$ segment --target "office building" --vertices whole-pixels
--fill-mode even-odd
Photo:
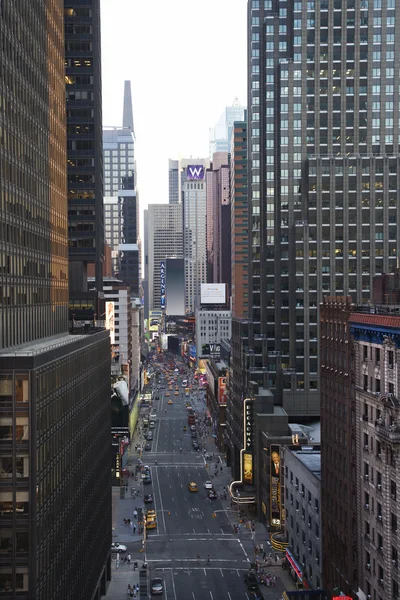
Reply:
[[[341,0],[307,3],[291,1],[253,0],[248,3],[248,36],[249,58],[248,80],[249,132],[249,191],[251,219],[251,282],[252,330],[249,341],[256,370],[251,377],[272,390],[289,414],[296,416],[319,415],[317,313],[323,294],[351,295],[358,304],[370,299],[374,274],[392,271],[397,260],[395,250],[398,245],[397,176],[399,168],[398,135],[399,108],[394,79],[400,46],[394,30],[396,2],[387,0],[374,4]],[[257,334],[265,336],[259,346],[255,343]]]
[[[121,266],[119,247],[123,242],[123,235],[124,203],[129,204],[137,214],[133,217],[136,225],[139,221],[139,213],[136,186],[135,159],[134,149],[135,145],[135,139],[131,91],[131,81],[125,81],[124,87],[122,127],[103,127],[104,178],[104,188],[105,192],[104,203],[105,233],[105,239],[112,249],[114,275],[119,275]],[[130,193],[129,199],[120,193],[122,189],[130,189],[136,193]],[[129,243],[137,244],[137,237],[133,232],[134,241]],[[133,287],[138,288],[138,284]]]
[[[196,312],[196,355],[198,359],[207,358],[211,358],[220,359],[220,341],[224,339],[230,340],[231,336],[231,310],[210,310],[198,309]]]
[[[184,252],[182,222],[182,204],[154,204],[148,206],[148,281],[152,283],[148,286],[149,294],[149,311],[158,310],[166,307],[161,305],[161,278],[160,273],[161,267],[161,263],[165,263],[167,258],[182,258]]]
[[[206,225],[207,265],[207,281],[225,283],[228,287],[230,296],[231,282],[231,221],[229,152],[223,152],[213,153],[211,167],[206,171],[207,217]]]
[[[201,283],[206,283],[207,277],[206,234],[206,220],[207,216],[206,207],[206,183],[205,172],[210,162],[206,159],[195,159],[192,163],[187,165],[182,173],[182,191],[183,225],[184,257],[185,257],[186,311],[192,314],[200,307],[200,297]]]
[[[248,206],[247,183],[247,121],[234,122],[231,147],[230,180],[231,212],[231,286],[232,308],[232,317],[240,319],[248,317],[248,258],[249,254],[248,245],[249,240],[248,229]]]
[[[231,147],[231,143],[234,121],[244,121],[246,111],[245,107],[241,105],[239,100],[236,97],[232,105],[225,108],[215,126],[209,129],[209,154],[210,158],[217,152],[229,152]]]
[[[358,589],[359,597],[381,600],[399,597],[400,588],[398,528],[400,513],[397,490],[400,484],[400,470],[397,459],[400,443],[399,365],[400,361],[399,341],[400,337],[400,320],[397,307],[381,307],[376,313],[356,311],[349,316],[349,326],[354,342],[355,424],[355,450],[357,493],[357,545]]]
[[[69,266],[70,305],[76,308],[92,305],[92,314],[100,314],[99,295],[101,291],[104,242],[102,129],[101,69],[100,0],[77,0],[69,2],[65,0],[65,70],[67,113],[68,204]],[[94,263],[96,270],[96,282],[95,291],[90,294],[87,289],[87,267],[88,263]]]
[[[309,589],[322,589],[322,563],[321,520],[321,451],[312,449],[304,450],[290,448],[284,446],[282,449],[285,474],[285,495],[284,499],[286,536],[289,543],[286,552],[286,556],[291,567],[291,573],[295,582],[307,583]]]
[[[169,159],[169,203],[171,204],[182,203],[183,184],[186,180],[186,170],[189,165],[195,165],[199,164],[204,165],[208,168],[210,164],[208,159],[191,158],[187,159],[181,158],[177,160]]]
[[[147,320],[149,316],[149,282],[148,278],[149,260],[149,242],[148,235],[149,237],[148,216],[148,211],[147,209],[143,211],[143,269],[144,269],[142,281],[143,298],[144,314],[144,319]]]
[[[95,600],[105,593],[111,572],[110,417],[109,386],[110,359],[108,331],[88,326],[72,335],[68,334],[68,222],[64,47],[64,3],[60,0],[38,0],[33,8],[28,0],[16,3],[2,3],[0,7],[0,37],[8,42],[0,47],[0,60],[3,66],[1,83],[2,93],[12,111],[1,105],[0,116],[3,142],[0,146],[1,179],[0,234],[0,288],[1,292],[0,379],[1,414],[0,419],[0,519],[1,539],[0,588],[3,599],[30,598]],[[83,9],[66,7],[66,28],[75,17],[95,27],[98,14],[87,6]],[[94,208],[94,197],[86,205],[90,211]],[[6,71],[19,74],[12,78],[4,76]]]
[[[356,465],[356,446],[354,385],[352,357],[352,343],[348,321],[355,307],[351,301],[351,297],[327,297],[320,306],[320,376],[321,400],[321,463],[322,479],[321,492],[322,514],[322,537],[324,544],[323,563],[324,587],[329,590],[338,589],[350,594],[357,589],[357,505],[355,500],[357,496]],[[344,493],[337,494],[338,487]]]

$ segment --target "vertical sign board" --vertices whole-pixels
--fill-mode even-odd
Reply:
[[[219,405],[226,405],[227,403],[227,394],[226,381],[226,377],[219,377],[218,380],[218,397]]]
[[[105,324],[105,328],[109,330],[110,332],[110,341],[111,345],[115,345],[115,330],[114,307],[114,302],[107,302],[105,303],[106,307]]]
[[[165,309],[166,287],[166,262],[161,260],[160,265],[160,303],[161,309]]]
[[[254,427],[253,404],[253,400],[246,399],[244,403],[244,449],[242,455],[242,478],[244,483],[251,485],[253,484],[253,464],[254,442]]]
[[[271,454],[270,469],[270,525],[276,527],[281,527],[281,513],[282,509],[281,496],[281,482],[280,478],[281,474],[280,453],[280,445],[271,445],[270,450]]]

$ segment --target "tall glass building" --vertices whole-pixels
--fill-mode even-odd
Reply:
[[[325,295],[351,295],[354,301],[361,303],[369,301],[373,275],[394,270],[400,233],[397,225],[400,203],[398,180],[399,166],[399,77],[400,39],[394,35],[398,7],[395,0],[322,0],[318,2],[285,0],[251,0],[248,4],[248,90],[251,277],[251,326],[247,364],[251,379],[273,390],[289,415],[310,416],[319,414],[318,349],[318,306]]]
[[[108,331],[89,326],[70,335],[68,331],[68,286],[67,143],[65,113],[64,28],[64,0],[19,0],[0,3],[0,217],[0,519],[1,542],[0,563],[0,594],[3,599],[93,600],[106,591],[110,573],[111,528],[110,452],[110,356]]]

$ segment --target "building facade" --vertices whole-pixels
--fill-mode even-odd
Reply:
[[[39,0],[34,3],[23,1],[0,4],[0,38],[9,41],[0,48],[2,98],[8,101],[0,103],[0,126],[3,142],[0,146],[1,191],[0,224],[0,291],[0,380],[1,415],[0,420],[0,528],[1,532],[0,587],[2,596],[8,600],[36,598],[94,600],[105,594],[111,574],[110,415],[109,389],[110,357],[108,332],[88,326],[72,336],[68,332],[68,221],[64,45],[64,3],[60,0]],[[65,6],[65,25],[67,34],[77,40],[97,26],[97,13],[86,5],[84,9]],[[68,122],[77,132],[78,118],[88,126],[87,96],[83,99],[81,116],[69,109],[78,107],[70,86],[84,86],[78,67],[67,75]],[[81,186],[90,197],[79,203],[74,195],[71,176],[84,166],[70,159],[69,166],[69,199],[74,198],[75,206],[89,211],[87,221],[97,225],[95,210],[97,199],[92,186]],[[84,249],[82,263],[99,260],[101,273],[101,257]],[[84,50],[76,45],[76,61]],[[86,70],[89,78],[94,74],[89,65]],[[78,139],[72,133],[68,143]],[[66,65],[72,65],[70,53]],[[95,168],[91,165],[89,171],[93,176]]]
[[[161,263],[166,261],[168,257],[182,258],[184,250],[183,239],[182,204],[155,204],[148,206],[148,280],[151,284],[148,286],[149,296],[149,310],[159,310],[161,307],[161,282],[160,273]]]
[[[226,420],[226,395],[227,387],[228,365],[223,360],[210,359],[206,361],[206,375],[207,379],[206,396],[206,401],[213,434],[217,447],[222,451],[225,446]]]
[[[398,461],[400,442],[399,370],[400,366],[400,318],[384,307],[379,314],[354,312],[348,319],[354,341],[356,428],[357,498],[358,550],[358,586],[364,597],[379,600],[398,597],[400,592],[398,528],[400,514],[397,489],[400,485],[400,469]]]
[[[104,238],[103,198],[102,114],[101,79],[100,0],[65,0],[65,72],[67,111],[68,208],[70,295],[78,306],[78,298],[86,291],[87,277],[87,263],[96,264],[96,290],[101,291]],[[94,312],[99,311],[94,305]],[[95,295],[92,300],[96,304]]]
[[[230,160],[228,152],[213,153],[211,167],[206,171],[207,217],[206,223],[207,281],[211,283],[225,283],[228,287],[228,295],[230,295],[231,283],[231,216],[230,193]]]
[[[322,589],[322,564],[321,519],[321,454],[319,450],[296,450],[283,447],[283,458],[285,473],[285,515],[286,534],[289,544],[286,554],[294,561],[301,575],[300,578],[293,568],[293,576],[295,580],[306,580],[312,589]]]
[[[351,595],[358,587],[357,562],[357,506],[355,500],[357,495],[356,460],[356,419],[354,389],[353,358],[353,349],[348,321],[355,307],[351,301],[351,297],[327,297],[320,306],[320,376],[321,402],[321,463],[322,479],[321,494],[322,516],[322,536],[324,545],[323,562],[324,586],[328,591],[338,589]],[[344,492],[338,494],[338,488]]]
[[[245,107],[241,105],[239,100],[236,97],[232,105],[225,108],[216,124],[216,125],[209,130],[209,154],[210,158],[217,152],[229,152],[231,147],[231,143],[234,121],[243,121],[245,118]]]
[[[210,345],[218,346],[222,339],[231,339],[231,311],[227,310],[206,310],[200,309],[196,311],[196,355],[198,359],[205,358],[220,358],[220,350],[211,348]]]
[[[400,42],[395,35],[396,0],[384,0],[378,4],[344,1],[309,3],[281,0],[249,0],[248,5],[248,67],[249,185],[251,248],[251,297],[253,332],[249,345],[259,357],[261,368],[252,378],[273,391],[290,415],[318,415],[319,409],[317,310],[324,294],[351,295],[358,304],[370,298],[373,275],[393,271],[399,231],[396,225],[400,195],[396,184],[399,168],[398,138],[399,104],[395,91]],[[260,351],[252,345],[255,334],[265,335]]]

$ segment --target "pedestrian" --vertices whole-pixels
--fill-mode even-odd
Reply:
[[[207,563],[210,564],[210,554],[208,554]]]
[[[136,509],[133,511],[133,515],[136,520],[138,516],[138,513]]]
[[[131,561],[131,556],[129,553],[127,556],[127,561],[129,565]]]
[[[128,586],[127,592],[129,597],[131,596],[132,590],[131,586],[129,583]]]
[[[136,524],[134,524],[133,527],[133,534],[137,533],[136,532]]]

